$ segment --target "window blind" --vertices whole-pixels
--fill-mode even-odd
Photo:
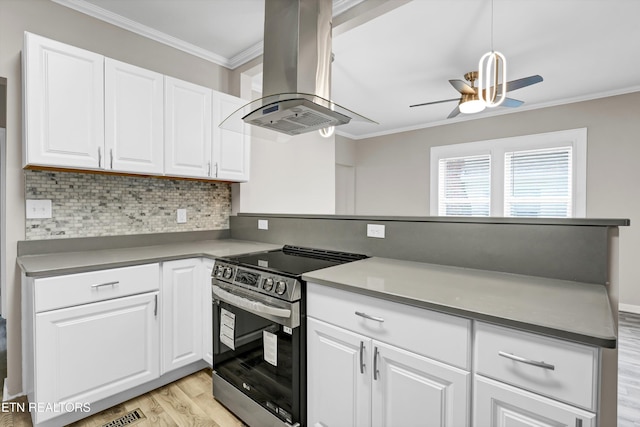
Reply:
[[[571,217],[573,209],[572,190],[572,146],[547,149],[505,152],[504,209],[504,215],[518,217]]]
[[[482,155],[439,159],[439,187],[438,214],[446,216],[490,216],[491,159],[490,154]]]

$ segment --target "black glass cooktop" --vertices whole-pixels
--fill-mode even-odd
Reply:
[[[366,258],[366,255],[299,247],[286,245],[280,250],[276,250],[250,255],[228,258],[231,262],[244,265],[288,274],[298,276],[308,272]]]

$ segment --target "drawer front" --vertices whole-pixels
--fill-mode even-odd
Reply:
[[[152,291],[159,290],[160,274],[159,263],[141,265],[59,276],[34,280],[35,296],[35,312],[40,312],[131,295]]]
[[[475,335],[476,371],[486,376],[587,409],[595,411],[596,405],[599,358],[598,348],[573,343],[478,322]]]
[[[462,318],[359,294],[326,286],[307,283],[307,315],[372,338],[463,369],[470,370],[470,320]]]

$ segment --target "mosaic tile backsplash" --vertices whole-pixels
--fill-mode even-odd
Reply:
[[[26,219],[26,240],[104,236],[136,234],[228,229],[231,210],[231,191],[230,184],[225,183],[80,173],[25,170],[26,199],[48,199],[52,201],[52,219]],[[176,220],[177,208],[187,209],[187,222],[178,224]]]

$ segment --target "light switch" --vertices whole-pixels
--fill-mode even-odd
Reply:
[[[26,199],[26,219],[41,219],[52,218],[52,200],[44,200]]]

